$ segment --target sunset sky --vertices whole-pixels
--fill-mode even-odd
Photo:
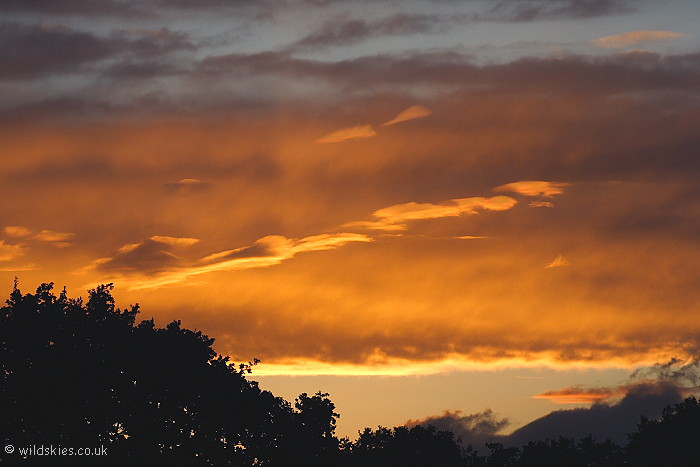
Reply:
[[[554,410],[616,402],[643,382],[669,383],[668,374],[651,371],[676,358],[674,369],[695,361],[700,340],[700,9],[700,1],[546,0],[372,0],[200,1],[170,0],[3,0],[0,4],[0,293],[7,298],[16,275],[24,293],[47,281],[77,297],[101,283],[114,282],[118,306],[140,303],[144,320],[153,316],[160,327],[175,319],[216,338],[215,349],[237,361],[262,360],[251,377],[288,400],[301,392],[328,391],[341,414],[339,434],[352,436],[364,426],[393,426],[441,416],[469,422],[481,416],[504,434]],[[694,384],[675,380],[678,390],[693,392]]]

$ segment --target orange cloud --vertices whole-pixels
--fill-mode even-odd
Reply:
[[[529,202],[529,207],[537,208],[541,207],[552,208],[554,207],[554,203],[547,201],[534,201],[530,203]]]
[[[510,209],[518,203],[515,199],[505,196],[496,196],[489,198],[479,197],[450,199],[437,204],[410,202],[391,206],[377,210],[372,214],[378,221],[356,221],[342,224],[342,227],[386,231],[401,231],[407,228],[405,221],[420,220],[456,217],[466,214],[476,214],[479,209],[495,211],[502,211]]]
[[[566,183],[543,181],[520,181],[499,186],[493,189],[493,191],[500,192],[511,192],[533,197],[539,196],[552,197],[563,193],[563,188],[571,185]]]
[[[342,223],[342,227],[351,228],[357,228],[370,230],[389,231],[398,231],[405,230],[406,226],[402,224],[394,224],[383,221],[356,221],[343,224]]]
[[[83,268],[83,272],[95,269],[130,276],[146,275],[146,278],[122,277],[131,290],[158,287],[184,281],[190,277],[217,271],[239,271],[276,265],[303,252],[330,250],[351,242],[371,242],[373,238],[364,234],[348,233],[310,235],[297,241],[278,235],[269,235],[261,238],[249,246],[220,251],[207,255],[196,261],[187,261],[173,254],[167,248],[189,246],[199,243],[199,239],[186,237],[154,236],[144,242],[127,244],[118,249],[113,256],[97,259],[89,268]],[[344,224],[343,227],[358,227],[373,230],[393,231],[406,229],[404,222],[411,220],[432,219],[459,216],[463,214],[474,214],[479,210],[503,211],[512,208],[518,201],[506,196],[497,196],[489,198],[479,197],[451,199],[440,204],[410,202],[381,209],[373,214],[379,221],[360,221]],[[483,237],[466,236],[457,238],[470,239]]]
[[[151,237],[150,239],[157,242],[167,244],[167,245],[184,247],[193,245],[199,242],[200,240],[196,238],[181,237],[177,237],[163,236],[156,235]]]
[[[557,404],[588,404],[606,400],[615,397],[619,397],[626,394],[628,388],[624,387],[610,388],[591,388],[579,386],[571,386],[558,390],[550,390],[538,395],[532,397],[535,399],[545,399]]]
[[[556,390],[549,390],[532,397],[538,399],[545,399],[557,404],[588,404],[602,402],[632,394],[644,393],[649,394],[660,394],[671,389],[686,397],[697,394],[700,387],[697,386],[698,366],[698,361],[693,358],[686,365],[684,360],[674,359],[665,364],[656,364],[646,368],[638,368],[630,376],[630,382],[613,387],[594,387],[578,385],[571,386]],[[638,379],[639,372],[648,374],[646,378]],[[667,373],[657,371],[662,368],[671,371]]]
[[[23,226],[7,226],[2,230],[8,235],[15,237],[26,237],[32,234],[31,230]]]
[[[691,177],[698,115],[677,103],[677,96],[695,92],[693,56],[669,56],[626,62],[619,58],[530,60],[490,67],[426,63],[419,57],[398,61],[356,61],[332,65],[355,71],[366,64],[380,88],[385,82],[376,70],[417,68],[421,86],[438,82],[461,87],[446,97],[430,98],[436,125],[396,125],[361,152],[355,144],[309,145],[317,136],[348,125],[337,120],[320,129],[308,115],[308,106],[271,106],[275,112],[240,113],[247,118],[195,120],[185,120],[150,121],[150,107],[139,124],[77,122],[68,132],[45,115],[25,126],[4,120],[0,148],[9,155],[21,151],[27,157],[8,159],[0,189],[6,200],[3,217],[7,224],[60,227],[77,233],[75,251],[26,249],[27,262],[35,262],[42,271],[21,275],[25,285],[51,279],[74,288],[116,278],[121,301],[140,302],[163,323],[176,318],[216,336],[220,352],[261,357],[267,363],[304,357],[333,366],[339,362],[365,362],[375,349],[406,363],[421,361],[427,368],[454,352],[463,366],[477,361],[486,366],[517,357],[526,365],[628,365],[678,351],[686,336],[700,336],[696,317],[700,251],[692,233],[697,231],[698,197]],[[372,211],[410,201],[460,210],[450,199],[471,188],[528,180],[581,180],[576,190],[554,186],[567,194],[567,212],[515,208],[505,214],[449,216],[433,221],[399,221],[371,216]],[[291,245],[276,249],[258,240],[275,231],[298,240],[353,220],[364,222],[373,245],[359,243],[280,261]],[[349,121],[383,122],[396,106],[392,96],[376,99],[376,108],[346,94]],[[70,273],[99,257],[117,258],[120,245],[149,242],[149,248],[128,247],[134,255],[76,277]],[[217,188],[198,192],[196,196],[170,196],[164,184],[181,180],[180,186],[200,186],[187,180],[208,180]],[[202,239],[198,244],[182,249],[149,238],[162,232]],[[567,270],[543,268],[552,254],[565,251],[576,264],[576,278]],[[554,201],[551,184],[527,194],[497,193],[523,201]],[[124,291],[128,287],[179,278],[183,280],[165,290]],[[400,233],[409,227],[424,227],[426,236],[383,237],[380,233]],[[226,261],[241,272],[202,274]],[[481,242],[453,240],[464,233],[491,237]],[[333,116],[330,103],[310,102]],[[100,154],[85,163],[76,154]],[[635,99],[610,98],[624,92]],[[9,272],[0,283],[12,284]]]
[[[15,245],[6,243],[2,240],[0,240],[0,261],[9,261],[15,259],[23,254],[23,248],[19,245]]]
[[[644,42],[652,42],[665,41],[677,39],[688,36],[685,34],[677,32],[656,30],[638,30],[600,38],[594,41],[597,46],[607,48],[619,48]]]
[[[371,125],[358,125],[353,127],[348,128],[337,131],[317,139],[315,142],[320,144],[340,142],[353,139],[375,137],[377,134]]]
[[[560,254],[551,262],[544,267],[547,268],[554,268],[570,266],[571,262],[567,260],[564,256]]]
[[[136,274],[119,277],[131,291],[165,286],[184,281],[194,276],[217,271],[243,271],[248,269],[263,268],[279,264],[301,253],[315,251],[330,250],[352,242],[372,242],[371,238],[365,235],[352,233],[339,233],[309,236],[298,240],[276,235],[263,237],[250,246],[215,253],[201,258],[198,262],[184,263],[178,261],[178,257],[153,245],[146,242],[138,244],[126,245],[120,249],[119,254],[111,258],[101,258],[93,266],[107,270],[113,269],[121,273],[132,271]],[[145,277],[149,272],[149,268],[154,270],[152,275]],[[176,242],[165,244],[179,246]]]
[[[37,269],[35,264],[31,263],[21,264],[23,265],[13,266],[4,266],[0,267],[0,272],[13,272],[32,271]]]
[[[453,199],[445,201],[439,204],[411,202],[392,206],[375,211],[373,215],[380,219],[380,223],[391,225],[401,224],[406,221],[460,216],[464,214],[474,214],[480,209],[498,211],[511,209],[518,202],[512,198],[505,196],[498,196],[490,198],[479,197],[467,198]]]
[[[210,183],[194,178],[183,178],[177,182],[171,183],[167,183],[163,185],[167,192],[178,194],[189,194],[198,193],[206,191],[211,187]]]
[[[44,229],[37,233],[33,238],[37,240],[42,242],[57,243],[64,243],[74,237],[75,233],[62,232],[58,232]]]
[[[395,117],[391,120],[383,124],[383,126],[387,126],[410,120],[427,117],[427,116],[431,115],[432,111],[426,107],[419,105],[414,105],[401,112]]]

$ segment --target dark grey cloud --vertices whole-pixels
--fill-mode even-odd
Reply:
[[[497,433],[507,427],[510,423],[507,418],[498,418],[492,410],[488,409],[484,411],[472,414],[464,414],[460,411],[446,411],[440,415],[427,417],[423,419],[415,420],[409,420],[405,425],[410,427],[418,425],[427,426],[431,425],[436,427],[439,431],[450,431],[459,437],[463,445],[480,446],[487,442],[491,442],[503,437]]]
[[[3,52],[18,66],[0,65],[0,77],[38,77],[60,72],[78,72],[82,69],[100,78],[87,95],[79,90],[34,102],[27,100],[16,106],[7,105],[15,115],[31,112],[32,108],[67,113],[107,114],[160,112],[181,115],[210,115],[214,112],[264,112],[266,108],[278,108],[281,101],[288,110],[299,104],[321,108],[326,105],[345,103],[369,94],[386,96],[409,95],[427,85],[433,94],[450,93],[449,99],[482,99],[500,94],[502,98],[577,96],[623,97],[619,104],[610,110],[619,113],[636,101],[675,109],[671,113],[648,109],[667,120],[684,119],[682,115],[691,110],[694,100],[687,98],[700,92],[700,54],[669,56],[640,52],[602,57],[573,56],[553,59],[522,59],[507,63],[478,66],[468,55],[452,52],[386,54],[332,62],[299,58],[287,52],[236,53],[210,56],[196,63],[192,63],[190,53],[196,47],[185,35],[167,30],[118,32],[106,38],[66,29],[58,35],[86,34],[87,50],[71,57],[72,47],[67,55],[42,61],[54,46],[39,46],[31,51],[33,60],[16,53],[25,47],[13,47]],[[307,83],[325,83],[314,88],[328,93],[328,99],[309,98]],[[606,165],[628,166],[619,155],[607,158]],[[275,92],[283,86],[293,88],[298,85],[300,94]],[[43,37],[39,44],[47,40],[41,26],[30,26],[31,30]],[[670,128],[677,133],[687,128],[687,124],[673,124]],[[187,88],[186,97],[177,90]],[[98,101],[118,98],[119,102]],[[158,86],[161,77],[169,80]],[[659,151],[646,144],[647,150]],[[689,148],[678,148],[685,153]]]
[[[40,99],[5,108],[0,108],[0,122],[7,124],[16,124],[20,122],[28,122],[37,123],[41,121],[54,120],[58,118],[74,120],[92,118],[98,115],[115,115],[119,109],[106,101],[82,98],[71,96]]]
[[[173,267],[180,263],[179,257],[167,250],[171,245],[151,239],[145,241],[137,244],[124,246],[111,257],[98,261],[95,265],[97,271],[108,273],[130,273],[135,272],[143,274],[154,274]]]
[[[529,22],[541,20],[552,20],[590,18],[630,12],[633,10],[628,2],[617,0],[562,0],[556,1],[526,0],[516,1],[510,0],[497,2],[484,12],[467,14],[463,13],[444,14],[396,13],[380,19],[344,18],[332,20],[326,23],[319,29],[310,33],[290,46],[290,50],[323,48],[329,46],[341,46],[354,44],[373,37],[392,36],[404,36],[445,32],[460,24],[468,24],[480,22]],[[334,2],[319,2],[326,6]]]
[[[49,1],[37,0],[3,0],[0,4],[0,12],[28,15],[35,14],[49,14],[63,16],[107,17],[130,18],[152,18],[165,16],[170,12],[189,10],[209,11],[215,14],[225,11],[269,11],[271,7],[271,2],[267,0],[252,2],[245,0],[230,0],[226,1],[214,0],[201,0],[194,2],[183,0],[53,0]]]
[[[18,80],[35,78],[58,73],[80,73],[86,65],[100,62],[108,59],[121,57],[133,63],[138,63],[145,59],[161,58],[172,52],[180,50],[193,50],[195,47],[184,34],[163,29],[156,30],[134,29],[117,31],[108,36],[102,36],[61,25],[39,24],[26,24],[14,22],[2,22],[0,26],[0,79]]]
[[[522,1],[504,0],[496,3],[481,19],[491,21],[524,22],[543,20],[560,20],[590,18],[634,12],[631,2],[623,0],[558,0],[554,1],[540,0],[528,0]]]
[[[411,85],[430,84],[458,86],[480,92],[506,88],[513,90],[533,90],[545,93],[569,92],[574,93],[627,93],[637,91],[700,90],[700,54],[664,56],[653,53],[640,52],[602,57],[573,56],[561,58],[526,58],[504,64],[476,66],[468,56],[453,52],[366,56],[361,58],[331,62],[298,58],[284,52],[262,52],[253,54],[230,54],[207,57],[198,66],[198,72],[204,76],[221,77],[228,75],[283,75],[309,79],[320,79],[343,86],[368,88],[402,84]]]
[[[117,52],[120,48],[120,44],[100,38],[90,33],[79,31],[63,26],[11,23],[5,22],[0,24],[0,79],[15,79],[30,78],[55,73],[75,71],[82,65],[107,58]]]
[[[673,384],[681,388],[694,388],[700,386],[700,359],[693,357],[686,361],[681,359],[675,358],[663,363],[657,363],[652,366],[638,369],[632,373],[631,379],[637,379],[646,380],[651,379],[663,381]],[[697,349],[692,349],[694,350],[697,355]]]
[[[422,14],[410,14],[400,13],[398,14],[390,15],[378,20],[352,19],[342,19],[330,21],[317,31],[312,32],[290,46],[290,50],[323,48],[329,46],[340,46],[358,43],[372,37],[387,36],[407,36],[417,34],[426,34],[447,31],[461,20],[461,16],[445,16]]]
[[[136,57],[145,58],[149,58],[160,57],[175,51],[188,50],[194,50],[197,48],[185,33],[171,30],[166,28],[156,29],[133,28],[115,31],[110,35],[109,39],[120,44],[124,52],[126,52]]]
[[[0,12],[29,14],[33,13],[38,14],[50,14],[70,16],[80,15],[85,16],[124,16],[128,17],[139,16],[143,16],[147,14],[147,10],[138,7],[141,3],[119,0],[53,0],[49,1],[41,0],[3,0],[0,4]]]
[[[147,61],[139,62],[123,61],[110,66],[106,68],[102,71],[102,76],[118,81],[127,80],[144,80],[166,76],[172,76],[184,73],[184,71],[176,65],[171,63],[165,63],[149,60]]]

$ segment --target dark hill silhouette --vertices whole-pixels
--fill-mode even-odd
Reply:
[[[627,442],[627,433],[634,431],[641,416],[656,417],[660,415],[664,406],[681,401],[682,397],[677,387],[671,385],[651,384],[641,384],[636,387],[615,404],[596,403],[589,408],[570,409],[554,411],[516,430],[505,438],[504,443],[510,446],[522,445],[528,442],[545,439],[554,439],[560,436],[577,439],[591,436],[598,441],[609,439],[621,445]]]

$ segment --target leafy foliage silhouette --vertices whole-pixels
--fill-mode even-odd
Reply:
[[[384,427],[379,427],[376,431],[369,428],[360,433],[359,437],[349,448],[352,465],[373,467],[385,466],[392,467],[406,466],[419,467],[442,466],[447,467],[467,465],[465,457],[468,453],[461,448],[453,433],[446,431],[439,431],[433,426],[424,427],[419,425],[410,428],[404,427],[396,427],[392,430]]]
[[[693,396],[680,403],[665,408],[659,420],[652,420],[642,417],[636,432],[629,435],[630,442],[627,447],[629,461],[631,465],[642,466],[659,466],[663,465],[684,467],[697,466],[700,462],[700,402]]]
[[[334,434],[336,414],[327,394],[301,395],[294,409],[287,401],[259,388],[256,382],[247,380],[245,376],[257,361],[236,366],[212,350],[213,339],[199,332],[181,328],[181,321],[173,321],[164,328],[157,328],[152,319],[136,323],[139,305],[122,310],[115,307],[111,283],[90,291],[88,302],[68,298],[65,288],[58,297],[52,293],[53,284],[42,284],[34,294],[23,295],[16,286],[0,313],[0,363],[2,367],[0,391],[0,436],[5,443],[16,445],[108,446],[108,458],[100,460],[100,465],[122,465],[126,458],[141,465],[231,465],[300,466],[329,465],[339,453],[337,439]]]

